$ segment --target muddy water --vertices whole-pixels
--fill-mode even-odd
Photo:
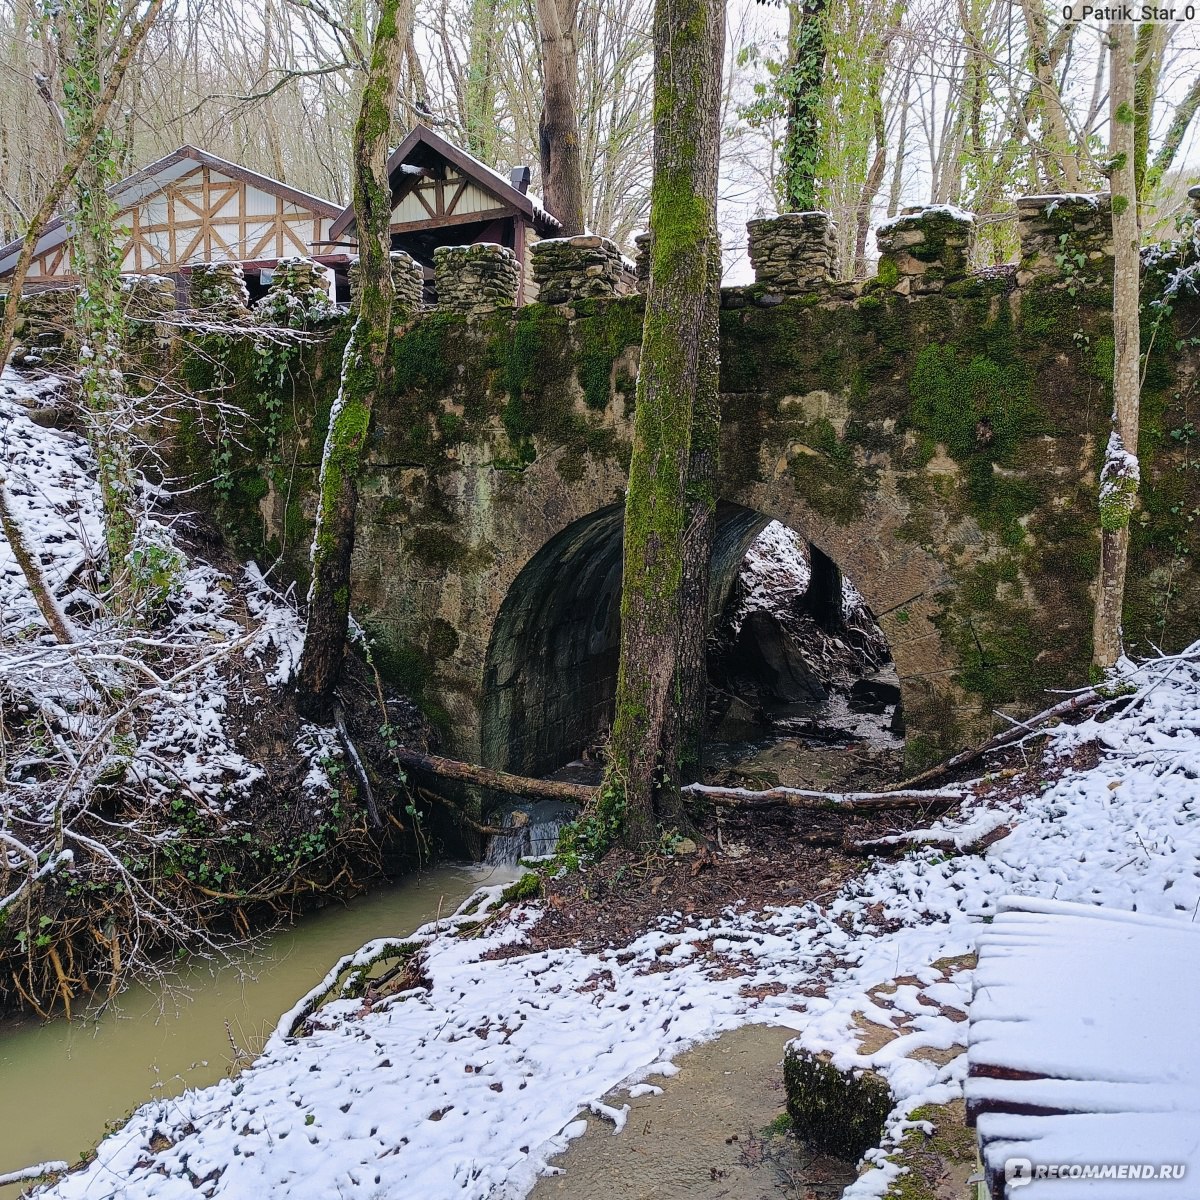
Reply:
[[[279,1016],[321,980],[336,960],[374,937],[406,934],[441,913],[450,914],[476,887],[512,879],[512,871],[445,866],[341,907],[327,908],[259,941],[239,962],[216,972],[201,967],[181,974],[171,991],[133,986],[96,1019],[0,1027],[0,1174],[47,1160],[74,1160],[103,1136],[106,1122],[118,1120],[141,1103],[212,1083],[230,1071],[237,1047],[250,1054],[258,1052]],[[0,1188],[0,1198],[16,1197],[19,1187]]]

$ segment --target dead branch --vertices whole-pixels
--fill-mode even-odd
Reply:
[[[1039,727],[1074,713],[1082,711],[1112,697],[1094,688],[1089,688],[1031,717],[1025,722],[1007,729],[980,745],[952,756],[943,762],[896,785],[895,791],[912,789],[945,777],[980,760],[987,754],[1037,732]]]
[[[686,794],[729,808],[755,808],[786,807],[833,812],[914,810],[943,811],[962,800],[963,793],[956,791],[892,791],[881,793],[827,793],[782,787],[761,791],[694,784],[683,789]],[[511,795],[550,798],[586,805],[598,791],[594,786],[561,781],[533,779],[399,747],[394,752],[397,761],[405,766],[441,777],[474,784]],[[451,807],[458,808],[452,802],[444,801]]]

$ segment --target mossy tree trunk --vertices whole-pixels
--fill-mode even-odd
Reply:
[[[117,614],[130,614],[135,604],[130,574],[131,556],[140,521],[141,497],[131,460],[131,442],[135,420],[123,370],[126,329],[120,269],[122,255],[116,243],[116,207],[107,189],[119,179],[118,143],[110,128],[101,125],[90,135],[74,180],[75,205],[72,265],[81,282],[75,313],[80,345],[79,379],[89,441],[97,461],[109,573],[109,603]],[[58,11],[56,29],[62,54],[63,117],[67,144],[85,141],[106,93],[109,45],[124,32],[124,15],[115,0],[69,0]]]
[[[1135,166],[1135,53],[1133,25],[1115,22],[1109,28],[1110,62],[1111,178],[1114,251],[1113,320],[1114,356],[1112,431],[1100,482],[1101,557],[1093,631],[1093,662],[1098,669],[1112,666],[1121,654],[1121,621],[1129,540],[1129,524],[1140,480],[1137,459],[1139,416],[1140,364],[1139,294],[1140,244]]]
[[[825,29],[827,0],[803,0],[789,5],[788,63],[781,80],[787,103],[785,135],[782,156],[782,206],[784,211],[809,211],[818,207],[818,172],[821,156],[821,126],[820,117],[826,56]]]
[[[700,337],[700,368],[693,407],[687,488],[687,522],[684,534],[680,640],[677,664],[676,700],[663,740],[662,761],[678,764],[676,775],[681,785],[701,780],[704,725],[707,694],[707,644],[711,562],[716,530],[716,490],[719,461],[720,417],[719,390],[719,319],[721,264],[719,234],[713,225],[713,250],[709,257],[710,284]],[[684,828],[688,824],[681,806],[674,806],[674,791],[667,791],[663,801],[671,803],[674,822]],[[718,166],[714,155],[712,169],[715,175]]]
[[[1139,23],[1136,33],[1135,47],[1133,159],[1134,182],[1139,206],[1147,199],[1151,182],[1149,171],[1149,148],[1153,115],[1162,63],[1167,43],[1169,30],[1166,24],[1149,21]]]
[[[577,94],[578,88],[577,33],[578,0],[537,0],[538,22],[541,36],[544,96],[539,125],[539,141],[543,196],[547,208],[562,224],[561,236],[572,236],[585,232],[586,218]]]
[[[348,624],[358,482],[367,450],[373,402],[389,382],[394,290],[390,252],[391,191],[386,166],[398,90],[399,73],[412,17],[411,0],[382,0],[373,41],[368,76],[353,137],[353,196],[361,269],[358,313],[345,352],[338,395],[332,408],[321,465],[316,522],[311,552],[312,577],[308,597],[309,610],[299,678],[299,700],[302,711],[319,720],[329,716],[343,655]]]
[[[624,837],[639,846],[654,841],[656,817],[670,825],[682,820],[679,780],[680,731],[695,726],[682,692],[681,657],[684,627],[703,626],[707,613],[683,610],[699,603],[706,589],[689,560],[688,525],[694,514],[710,520],[711,484],[703,482],[715,467],[714,409],[717,344],[714,329],[720,268],[715,224],[720,87],[724,37],[724,13],[722,0],[656,0],[654,15],[654,144],[650,218],[651,266],[635,412],[633,450],[625,509],[620,662],[611,760],[605,793],[624,800]],[[700,409],[693,460],[693,424]]]

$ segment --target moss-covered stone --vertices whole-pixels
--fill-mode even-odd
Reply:
[[[784,1078],[788,1110],[800,1138],[816,1149],[856,1163],[867,1150],[880,1145],[887,1118],[895,1102],[885,1080],[871,1072],[839,1070],[823,1057],[791,1045],[784,1054]]]

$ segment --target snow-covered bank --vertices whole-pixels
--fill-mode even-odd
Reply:
[[[902,1011],[872,1005],[868,989],[906,974],[935,989],[946,1008],[965,1012],[970,992],[969,971],[934,971],[933,962],[972,951],[980,925],[1007,892],[1097,902],[1188,921],[1200,907],[1200,835],[1194,779],[1200,772],[1200,664],[1167,659],[1130,672],[1138,692],[1121,714],[1058,732],[1057,751],[1067,756],[1093,740],[1103,749],[1099,765],[997,800],[972,802],[942,829],[992,820],[988,808],[1008,812],[1013,831],[978,857],[921,849],[902,861],[874,865],[824,906],[813,903],[748,912],[735,905],[719,920],[688,921],[678,912],[630,945],[594,955],[564,948],[484,961],[487,950],[521,945],[537,908],[520,907],[476,937],[468,936],[479,911],[426,927],[418,937],[429,985],[373,1005],[341,1000],[321,1008],[304,1037],[291,1038],[286,1017],[258,1063],[235,1081],[144,1108],[100,1147],[95,1162],[45,1193],[59,1197],[156,1196],[299,1197],[411,1195],[513,1198],[525,1195],[548,1159],[579,1131],[581,1109],[621,1127],[622,1110],[596,1106],[610,1089],[673,1071],[669,1061],[687,1046],[749,1021],[792,1026],[808,1048],[831,1050],[839,1063],[869,1065],[886,1075],[900,1102],[894,1126],[917,1104],[960,1095],[965,1064],[961,1056],[943,1066],[910,1057],[922,1045],[944,1049],[963,1042],[962,1021],[932,1009],[876,1054],[858,1056],[851,1018],[866,1008],[883,1024]],[[852,1188],[855,1197],[879,1193],[890,1172],[870,1172]]]
[[[185,950],[213,953],[299,899],[328,888],[340,896],[380,877],[377,836],[367,828],[337,733],[302,721],[287,688],[298,661],[304,626],[291,594],[279,595],[257,566],[223,554],[199,513],[186,511],[161,485],[141,480],[143,515],[123,569],[137,583],[128,613],[113,605],[95,458],[80,425],[71,379],[49,375],[32,377],[7,369],[0,376],[0,479],[7,529],[30,556],[20,562],[7,536],[0,536],[0,937],[0,1011],[68,1011],[119,986],[131,972],[154,970],[162,956]],[[388,763],[377,744],[380,716],[372,677],[368,690],[346,688],[347,717],[364,755]],[[423,724],[409,703],[389,701],[388,718],[405,740],[421,745]],[[25,571],[36,562],[59,616],[57,637],[44,620]],[[218,551],[212,561],[200,556],[198,545]]]

